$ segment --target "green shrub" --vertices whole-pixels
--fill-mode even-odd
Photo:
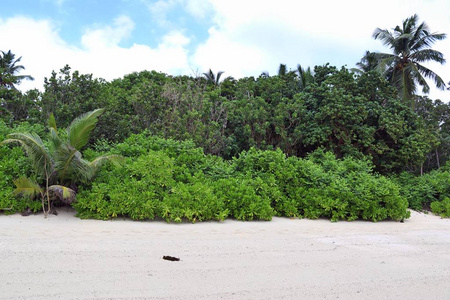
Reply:
[[[445,218],[450,218],[450,198],[446,197],[441,201],[435,201],[431,203],[431,208],[432,212]]]
[[[401,187],[401,193],[407,200],[411,209],[418,210],[429,209],[432,203],[436,201],[441,201],[446,198],[450,197],[450,171],[448,171],[443,168],[442,170],[435,170],[421,176],[416,176],[405,172],[394,178],[394,179]]]
[[[175,171],[174,176],[178,181],[189,182],[189,177],[198,172],[201,172],[215,179],[230,177],[232,173],[231,165],[220,157],[209,155],[205,155],[201,148],[196,147],[192,141],[177,141],[170,139],[165,139],[151,135],[145,131],[143,133],[132,135],[122,143],[118,144],[112,151],[124,156],[135,157],[146,154],[150,151],[161,151],[174,160],[174,165],[179,169]]]
[[[304,159],[292,157],[288,159],[280,150],[272,151],[263,151],[252,148],[233,161],[233,165],[236,173],[244,173],[263,182],[268,196],[272,207],[277,215],[281,216],[315,218],[323,217],[336,221],[340,219],[353,220],[360,218],[375,221],[387,219],[399,220],[409,217],[406,199],[400,195],[398,186],[390,180],[384,177],[373,173],[371,163],[367,160],[359,160],[349,157],[342,159],[337,159],[333,153],[317,150]]]
[[[258,177],[254,179],[250,178],[241,177],[239,178],[233,178],[221,179],[213,183],[215,193],[225,204],[230,216],[238,220],[254,220],[258,219],[267,220],[271,220],[274,214],[274,210],[271,206],[270,187],[262,179]]]
[[[319,150],[305,159],[290,159],[287,169],[289,173],[297,174],[295,180],[291,180],[285,186],[286,196],[283,203],[279,204],[279,209],[282,209],[284,215],[303,216],[311,219],[322,217],[328,218],[334,221],[341,219],[349,220],[362,219],[376,221],[387,219],[399,220],[409,217],[406,199],[399,194],[399,187],[389,179],[372,173],[371,167],[367,161],[348,158],[341,160],[336,159],[332,153],[327,153]]]
[[[194,223],[197,221],[214,220],[223,220],[228,216],[228,212],[223,202],[213,191],[212,187],[201,179],[193,183],[185,183],[179,182],[166,194],[161,204],[162,209],[161,213],[161,217],[167,221],[181,222],[183,220],[187,220]]]
[[[161,208],[160,204],[167,192],[175,183],[173,179],[174,165],[173,160],[164,153],[160,151],[151,151],[147,154],[134,158],[128,158],[125,166],[121,168],[112,168],[108,170],[103,170],[94,182],[91,189],[85,189],[79,192],[77,196],[78,201],[74,206],[77,211],[77,215],[82,218],[90,218],[107,219],[119,216],[128,216],[136,220],[149,219],[153,219],[158,215]]]
[[[387,219],[400,220],[409,216],[406,198],[399,195],[399,187],[390,179],[373,173],[371,164],[367,161],[350,158],[336,159],[333,153],[318,150],[305,159],[293,157],[288,158],[279,150],[259,150],[252,148],[230,162],[217,157],[205,155],[190,142],[177,142],[149,136],[145,134],[134,135],[110,151],[129,156],[127,164],[121,169],[107,169],[98,176],[91,187],[87,187],[78,194],[78,202],[75,206],[80,217],[91,217],[106,219],[118,216],[128,216],[134,219],[153,219],[159,217],[169,221],[179,222],[185,220],[192,222],[208,220],[222,220],[229,217],[241,220],[269,220],[275,215],[279,216],[317,218],[328,218],[333,221],[362,219],[376,221]]]

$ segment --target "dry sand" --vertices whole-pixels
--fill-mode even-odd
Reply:
[[[228,220],[224,222],[209,222],[193,224],[169,224],[157,221],[137,222],[126,220],[103,221],[81,220],[73,216],[73,212],[62,212],[57,216],[51,216],[45,220],[42,214],[25,217],[18,215],[8,216],[0,215],[0,299],[302,299],[450,299],[450,220],[431,215],[412,212],[412,217],[404,222],[331,222],[327,220],[306,220],[275,218],[270,222],[243,222]],[[179,257],[180,261],[175,262],[163,260],[164,255]]]

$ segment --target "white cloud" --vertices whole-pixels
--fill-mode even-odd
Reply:
[[[106,48],[115,46],[121,42],[125,38],[129,36],[134,28],[134,23],[129,17],[125,16],[121,16],[114,20],[114,26],[103,26],[97,25],[95,29],[88,29],[82,37],[82,45],[88,49]]]
[[[119,47],[120,42],[130,34],[134,26],[132,21],[127,17],[120,17],[113,21],[113,25],[95,25],[93,29],[88,29],[81,38],[83,48],[76,47],[68,44],[60,37],[57,27],[48,20],[37,20],[25,17],[15,17],[4,20],[0,19],[0,39],[8,49],[1,49],[5,51],[10,49],[18,56],[23,56],[21,63],[27,69],[21,74],[28,74],[34,76],[36,81],[23,81],[18,87],[22,90],[37,88],[42,89],[45,76],[50,77],[52,69],[57,71],[66,64],[70,65],[73,70],[78,70],[82,73],[91,73],[96,77],[100,77],[109,80],[120,77],[131,72],[145,70],[155,70],[172,74],[185,74],[191,70],[188,64],[188,53],[185,47],[191,42],[182,32],[172,31],[163,37],[161,43],[154,48],[144,45],[135,44],[130,47]]]
[[[192,60],[194,65],[200,66],[202,71],[205,71],[211,68],[214,72],[221,71],[225,71],[227,76],[241,77],[247,75],[245,70],[256,70],[260,69],[263,62],[270,58],[268,55],[256,47],[251,45],[248,45],[230,40],[227,35],[212,28],[209,31],[209,38],[207,42],[197,48],[197,50]],[[260,75],[258,73],[252,75]]]

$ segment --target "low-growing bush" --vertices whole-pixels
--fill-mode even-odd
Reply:
[[[160,151],[151,151],[136,158],[128,158],[124,167],[120,168],[115,168],[103,169],[100,175],[95,180],[90,189],[84,189],[79,192],[77,196],[77,202],[74,206],[77,211],[77,215],[82,218],[90,218],[107,219],[119,216],[127,216],[136,220],[149,219],[153,219],[158,215],[161,208],[160,202],[165,196],[167,192],[176,183],[173,179],[174,165],[173,160],[164,153]]]
[[[254,179],[242,176],[237,178],[233,178],[221,179],[213,183],[214,191],[218,198],[222,200],[231,217],[243,221],[260,219],[265,220],[271,220],[274,214],[274,210],[271,205],[270,188],[262,179],[258,177]]]
[[[336,159],[333,153],[317,150],[304,159],[292,157],[287,159],[281,151],[265,151],[253,149],[243,152],[239,158],[234,160],[235,170],[256,176],[267,182],[269,186],[275,186],[281,193],[271,199],[271,203],[277,214],[283,216],[314,218],[324,217],[336,221],[340,219],[353,220],[360,218],[375,221],[387,219],[400,220],[409,217],[406,198],[400,196],[399,187],[389,179],[373,173],[371,163],[366,160],[357,160],[353,158]],[[271,185],[269,179],[273,180]]]
[[[170,192],[166,194],[161,203],[161,217],[167,221],[181,222],[182,220],[186,220],[195,223],[196,221],[213,220],[221,221],[227,218],[228,212],[221,198],[214,193],[212,186],[203,180],[194,180],[197,182],[191,183],[184,183],[180,182],[171,188]]]
[[[387,178],[372,173],[370,167],[366,161],[359,161],[349,158],[342,160],[337,160],[332,153],[317,153],[306,159],[291,160],[297,170],[299,184],[286,186],[288,203],[283,207],[289,207],[291,212],[295,215],[301,215],[307,218],[317,218],[322,217],[329,218],[334,221],[341,219],[349,220],[362,219],[376,221],[387,219],[399,220],[409,217],[406,199],[399,194],[399,187]],[[318,155],[322,156],[320,163],[316,160]]]
[[[430,209],[432,203],[436,201],[441,201],[446,198],[450,198],[450,172],[444,168],[441,170],[435,170],[420,176],[415,176],[409,173],[403,173],[393,179],[401,186],[401,193],[408,201],[410,208],[417,210]]]
[[[431,208],[432,212],[436,214],[442,216],[440,217],[450,218],[450,198],[446,197],[441,201],[435,201],[431,203]]]

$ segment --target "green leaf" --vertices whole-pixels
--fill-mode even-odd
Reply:
[[[75,119],[67,129],[68,136],[70,145],[76,149],[79,150],[86,145],[89,140],[90,134],[95,127],[98,121],[98,116],[103,113],[104,109],[96,109],[96,110],[86,113],[82,115]]]
[[[24,177],[20,177],[19,179],[13,181],[16,186],[16,188],[13,192],[14,195],[22,195],[26,197],[33,198],[38,194],[42,194],[44,192],[43,191],[38,184],[34,181],[28,178]]]
[[[53,130],[57,132],[57,130],[56,121],[53,113],[51,113],[49,117],[48,124],[50,128],[55,129]]]

